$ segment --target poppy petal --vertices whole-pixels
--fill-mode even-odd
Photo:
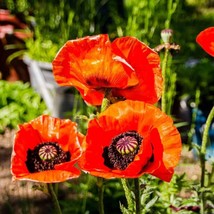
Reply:
[[[161,141],[160,136],[157,129],[153,129],[151,133],[150,139],[153,146],[153,155],[154,159],[152,163],[148,163],[148,165],[144,168],[143,173],[148,173],[157,177],[161,179],[162,180],[169,182],[171,180],[174,170],[168,169],[165,166],[164,160],[163,157],[163,153],[164,149],[162,144]]]
[[[199,33],[196,38],[196,41],[204,50],[205,51],[209,54],[214,57],[214,27],[211,27],[207,28]]]
[[[156,103],[160,99],[162,90],[162,76],[160,66],[160,58],[158,54],[143,43],[137,39],[133,37],[123,37],[114,40],[112,44],[113,49],[115,53],[123,58],[132,66],[135,71],[137,75],[139,80],[139,84],[133,87],[120,90],[115,90],[115,95],[122,96],[127,99],[138,100],[143,101],[149,103]]]
[[[23,161],[20,156],[17,156],[13,151],[11,159],[11,172],[14,177],[21,177],[26,175],[30,173],[29,172],[26,166],[25,161],[25,160]]]
[[[79,177],[80,173],[81,172],[77,169],[73,167],[69,171],[61,170],[52,170],[40,172],[29,174],[20,177],[16,177],[13,179],[26,180],[32,181],[36,182],[49,183],[54,183],[63,182],[63,181]]]
[[[19,126],[19,131],[16,133],[14,141],[18,141],[20,143],[18,144],[14,144],[14,151],[22,161],[26,161],[26,154],[28,149],[33,149],[36,145],[42,141],[41,137],[38,131],[33,128],[31,124],[24,124]]]

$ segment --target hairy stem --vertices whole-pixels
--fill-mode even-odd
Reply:
[[[169,49],[165,48],[165,52],[163,61],[162,65],[162,69],[163,83],[163,91],[161,101],[161,107],[162,111],[166,113],[166,102],[167,104],[166,97],[166,85],[167,83],[166,76],[167,62],[169,53]]]
[[[135,178],[134,181],[135,189],[135,193],[134,191],[135,195],[135,201],[136,205],[135,203],[136,207],[136,214],[141,214],[141,209],[140,204],[141,206],[140,199],[140,187],[139,178]]]
[[[57,198],[57,196],[54,190],[53,185],[52,183],[48,183],[47,185],[48,191],[51,197],[53,203],[54,209],[54,213],[57,214],[62,214],[61,208],[60,207],[59,202]]]
[[[205,127],[202,139],[201,151],[200,152],[201,170],[201,188],[205,187],[205,171],[206,169],[205,164],[206,160],[205,158],[206,154],[206,150],[207,146],[208,138],[209,129],[211,125],[211,123],[214,117],[214,106],[213,106],[208,116],[206,123],[205,122]],[[205,212],[205,195],[202,189],[201,198],[201,214],[204,214]]]
[[[133,209],[133,204],[131,195],[131,191],[129,189],[127,185],[127,180],[124,178],[122,178],[121,181],[125,194],[125,195],[127,202],[128,206],[128,210],[131,212]]]
[[[104,195],[104,189],[103,180],[105,179],[98,177],[97,178],[98,193],[99,199],[99,214],[104,214],[104,205],[103,201]]]

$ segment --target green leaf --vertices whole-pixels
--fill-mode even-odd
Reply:
[[[156,196],[148,202],[145,207],[146,210],[151,208],[156,202],[159,198],[160,197]]]
[[[120,203],[120,209],[123,214],[131,214],[128,210],[128,209],[124,207],[124,205]]]

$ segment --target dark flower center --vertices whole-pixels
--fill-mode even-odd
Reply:
[[[26,162],[25,162],[28,169],[31,173],[54,169],[54,167],[57,163],[58,164],[70,161],[71,156],[69,152],[67,151],[68,152],[63,151],[59,145],[57,143],[53,142],[48,142],[46,143],[42,143],[36,146],[33,150],[29,149],[28,148],[27,154],[27,158]]]
[[[96,76],[95,77],[93,76],[91,77],[86,80],[86,82],[88,85],[89,86],[95,87],[93,86],[105,87],[109,86],[109,82],[106,78],[102,77],[104,78],[100,78]]]
[[[129,131],[119,135],[112,139],[112,142],[110,146],[104,148],[103,156],[104,158],[104,164],[109,167],[113,169],[114,168],[122,170],[125,170],[128,166],[134,159],[139,150],[141,144],[143,139],[136,131]]]

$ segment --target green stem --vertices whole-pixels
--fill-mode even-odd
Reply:
[[[89,188],[91,181],[91,177],[88,173],[86,179],[87,179],[86,182],[86,188],[84,188],[83,196],[82,203],[82,207],[81,211],[83,211],[80,213],[86,213],[86,206],[88,194]]]
[[[60,207],[59,202],[57,198],[56,194],[54,190],[53,185],[52,183],[48,183],[47,185],[48,191],[50,195],[53,202],[54,210],[55,213],[58,214],[62,214],[61,208]]]
[[[210,112],[208,116],[207,120],[205,124],[205,127],[202,139],[201,152],[201,163],[203,167],[201,169],[201,187],[204,187],[204,183],[205,179],[204,180],[205,172],[205,158],[207,145],[208,139],[208,134],[209,130],[212,120],[214,117],[214,107],[213,107]]]
[[[133,204],[131,195],[131,191],[129,189],[127,185],[127,180],[123,178],[122,177],[121,181],[125,194],[125,195],[127,202],[128,206],[128,210],[131,212],[133,209]]]
[[[99,214],[104,214],[104,205],[103,201],[104,193],[103,195],[104,191],[104,187],[103,182],[104,179],[99,177],[97,177],[98,194],[99,198]]]
[[[103,200],[104,196],[103,195],[104,191],[104,187],[103,183],[104,179],[99,177],[97,177],[98,195],[99,193],[99,212],[100,214],[104,214],[104,205]],[[109,99],[105,97],[104,99],[103,97],[101,108],[101,112],[105,111],[108,107],[110,105],[110,101]]]
[[[101,112],[105,111],[108,107],[110,104],[110,100],[107,98],[103,98],[102,104],[101,107]]]
[[[202,139],[201,151],[200,152],[201,170],[201,188],[205,187],[205,172],[206,168],[205,166],[206,158],[205,160],[206,150],[207,146],[208,138],[209,129],[211,125],[211,123],[214,117],[214,106],[213,106],[208,116],[206,123],[205,122],[205,127]],[[201,214],[204,214],[205,212],[205,196],[202,188],[201,199]]]
[[[195,132],[195,126],[196,122],[195,124],[197,113],[196,109],[197,110],[199,105],[200,100],[200,96],[201,92],[200,92],[199,88],[196,89],[195,98],[195,108],[196,110],[194,112],[193,110],[192,116],[192,120],[190,128],[190,131],[188,133],[188,144],[192,146],[191,143],[192,145],[192,137]]]
[[[212,183],[214,176],[213,178],[214,174],[214,163],[212,163],[211,167],[211,171],[209,175],[208,185],[209,187]]]
[[[165,48],[165,52],[163,61],[162,65],[162,69],[163,83],[163,90],[161,102],[161,107],[162,111],[166,113],[166,84],[167,86],[166,76],[167,62],[169,54],[169,49]]]
[[[141,204],[140,201],[140,187],[139,178],[135,178],[134,180],[135,190],[135,196],[136,210],[136,214],[141,214],[141,210],[140,205]]]
[[[54,191],[57,198],[58,198],[58,191],[59,187],[58,183],[54,183],[56,184],[53,184]]]

